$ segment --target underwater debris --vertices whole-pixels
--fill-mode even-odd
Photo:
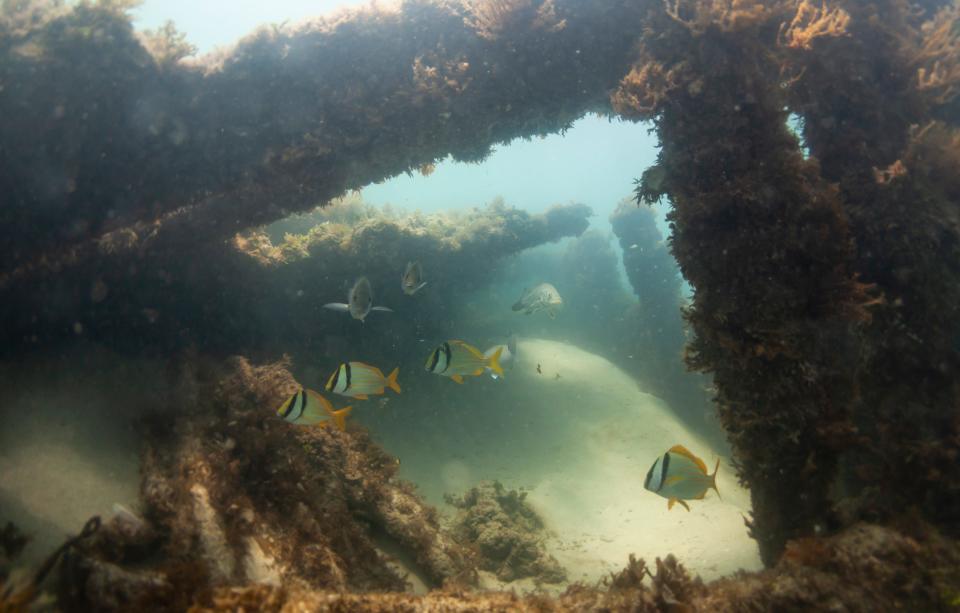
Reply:
[[[96,603],[124,594],[129,607],[167,601],[169,607],[203,601],[214,586],[234,587],[260,582],[286,587],[362,591],[403,591],[407,582],[390,567],[387,557],[379,551],[371,526],[388,535],[415,560],[419,570],[435,586],[470,569],[466,552],[441,530],[435,510],[425,505],[409,485],[395,479],[397,463],[377,448],[363,431],[293,427],[272,413],[278,401],[299,388],[282,362],[258,367],[239,357],[224,364],[206,363],[185,370],[201,376],[183,388],[197,390],[198,405],[176,417],[172,430],[157,424],[151,430],[145,455],[142,495],[146,521],[161,538],[153,541],[148,556],[138,557],[134,568],[120,537],[113,534],[111,547],[91,545],[74,570],[80,577],[93,572],[98,578],[94,585],[79,578],[72,582],[75,602]]]
[[[831,538],[791,543],[788,552],[813,546],[813,555],[785,556],[774,568],[756,573],[742,573],[706,584],[689,574],[672,554],[655,561],[655,572],[651,573],[644,561],[631,556],[626,567],[597,587],[574,584],[556,599],[541,595],[521,596],[505,592],[435,591],[421,597],[403,594],[352,594],[283,589],[267,586],[252,586],[242,589],[216,589],[212,598],[214,605],[203,610],[227,611],[242,605],[252,611],[267,606],[313,610],[321,606],[361,611],[404,610],[506,610],[526,612],[603,610],[620,612],[821,610],[828,607],[852,611],[903,610],[949,610],[960,591],[960,549],[955,541],[948,540],[923,524],[914,525],[913,536],[875,525],[859,524]]]
[[[473,547],[477,551],[480,569],[494,573],[499,580],[507,582],[532,576],[537,582],[558,583],[566,580],[566,573],[554,557],[547,553],[544,546],[545,528],[540,518],[525,501],[526,493],[506,489],[498,481],[484,481],[460,496],[446,495],[445,500],[459,510],[454,524],[458,540]]]
[[[0,613],[25,613],[32,610],[32,606],[39,596],[40,587],[48,576],[68,551],[93,535],[99,530],[101,523],[99,516],[94,516],[86,522],[78,535],[69,538],[46,558],[37,570],[22,584],[10,582],[7,576],[0,574]],[[9,530],[12,525],[8,524],[4,532],[6,537],[10,537],[12,547],[11,551],[15,556],[25,542]]]
[[[9,561],[19,556],[22,551],[29,541],[29,537],[21,532],[16,525],[8,521],[0,532],[0,559],[0,570],[8,565]]]

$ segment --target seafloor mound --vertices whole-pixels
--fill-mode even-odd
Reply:
[[[472,545],[479,554],[479,565],[482,570],[493,572],[500,581],[509,581],[532,576],[536,582],[557,583],[566,580],[566,573],[557,560],[545,552],[542,541],[545,537],[545,531],[542,521],[525,501],[525,493],[506,489],[498,482],[485,481],[460,496],[447,495],[447,502],[460,510],[455,523],[455,531],[460,541]]]
[[[408,544],[438,581],[454,555],[426,512],[357,439],[335,433],[285,435],[256,413],[266,395],[231,396],[228,390],[190,398],[174,431],[153,436],[145,493],[160,549],[153,570],[127,568],[121,557],[85,544],[63,583],[103,607],[127,606],[144,586],[166,585],[166,594],[212,606],[425,607],[432,603],[529,608],[820,608],[945,610],[958,604],[956,538],[960,533],[960,316],[960,173],[960,7],[945,1],[896,2],[780,0],[755,4],[722,0],[407,2],[392,10],[375,8],[287,28],[265,29],[216,58],[178,62],[187,49],[170,29],[140,43],[119,3],[4,3],[0,19],[0,224],[0,306],[12,351],[36,344],[55,351],[67,336],[92,332],[98,340],[159,346],[199,328],[213,331],[215,353],[234,343],[252,348],[284,324],[232,312],[211,278],[244,287],[241,303],[264,298],[238,275],[251,270],[238,253],[225,258],[222,243],[238,233],[452,153],[459,160],[480,160],[497,141],[561,130],[588,109],[654,122],[663,149],[636,189],[639,201],[671,200],[671,250],[694,293],[685,315],[693,333],[686,363],[713,376],[719,414],[732,446],[739,477],[751,490],[754,514],[748,522],[769,570],[699,587],[671,560],[658,564],[652,588],[622,585],[645,575],[635,562],[609,592],[577,587],[557,601],[496,594],[357,595],[283,587],[231,587],[263,572],[333,587],[388,589],[402,583],[377,554],[360,517]],[[232,456],[232,445],[289,479],[279,486],[293,499],[270,503],[271,475]],[[348,528],[308,513],[311,508],[345,513]],[[299,557],[318,577],[298,577]],[[305,465],[328,468],[326,475],[303,472]],[[787,126],[792,112],[803,140]],[[152,496],[151,482],[173,498]],[[176,309],[151,305],[176,298]],[[292,548],[299,535],[316,542]]]

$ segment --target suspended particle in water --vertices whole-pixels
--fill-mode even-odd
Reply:
[[[102,279],[97,279],[93,284],[90,291],[90,298],[93,303],[98,303],[103,301],[107,296],[109,292],[109,289]]]

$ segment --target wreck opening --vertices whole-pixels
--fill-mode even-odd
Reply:
[[[309,302],[321,300],[320,271],[343,271],[363,252],[377,271],[404,255],[379,246],[415,241],[459,292],[458,274],[484,279],[483,254],[493,247],[514,251],[586,228],[584,209],[569,205],[537,216],[509,210],[478,211],[462,224],[441,220],[424,236],[417,224],[380,223],[327,229],[279,247],[251,230],[397,173],[425,167],[448,155],[474,161],[510,138],[557,132],[590,110],[653,122],[662,148],[655,165],[638,169],[637,201],[672,200],[670,252],[693,289],[684,358],[689,368],[712,375],[717,414],[731,445],[736,479],[749,487],[753,514],[745,519],[767,571],[703,584],[670,556],[649,566],[634,559],[599,588],[575,587],[549,602],[558,608],[783,607],[839,602],[850,608],[946,608],[957,605],[960,421],[957,411],[958,254],[958,9],[949,3],[892,4],[850,0],[816,5],[804,0],[763,3],[492,0],[486,2],[422,1],[259,31],[234,48],[200,60],[173,30],[136,35],[121,2],[5,5],[0,16],[0,117],[0,156],[3,350],[8,361],[59,351],[80,336],[129,356],[166,355],[171,386],[155,398],[177,419],[148,433],[141,493],[146,523],[117,520],[73,549],[60,586],[65,601],[120,608],[127,603],[262,607],[338,601],[342,606],[543,606],[502,592],[437,592],[413,597],[378,552],[367,523],[404,545],[433,584],[477,585],[478,549],[498,547],[473,533],[478,505],[523,527],[531,498],[489,482],[455,500],[464,514],[461,532],[450,532],[420,495],[396,476],[404,470],[362,430],[294,432],[261,410],[323,373],[300,357],[338,351],[338,326],[317,319]],[[373,318],[357,350],[423,361],[413,344],[422,333],[451,338],[448,319],[424,315],[392,330]],[[511,542],[504,578],[532,560],[551,576],[550,560],[523,539]],[[624,233],[645,233],[650,220],[627,205],[614,220]],[[801,118],[805,152],[786,125],[790,112]],[[441,478],[464,483],[462,465],[441,466]],[[599,242],[583,242],[578,257],[600,252]],[[443,312],[442,300],[427,298],[428,313]],[[2,591],[1,605],[30,593]],[[632,270],[642,274],[653,260],[635,259]],[[376,287],[397,283],[385,272]]]

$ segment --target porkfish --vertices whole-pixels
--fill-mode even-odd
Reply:
[[[703,499],[708,489],[713,489],[719,494],[716,484],[716,477],[720,462],[719,457],[713,474],[707,474],[707,468],[703,461],[681,445],[675,445],[656,460],[647,473],[644,486],[648,490],[668,499],[668,511],[678,502],[689,511],[689,507],[685,501]]]
[[[369,395],[382,395],[387,387],[400,394],[401,390],[397,380],[399,368],[395,368],[388,376],[384,376],[381,370],[373,366],[360,362],[342,362],[328,380],[325,389],[334,393],[359,399],[366,400]]]
[[[332,404],[325,398],[315,391],[302,388],[285,401],[277,410],[278,415],[289,422],[304,426],[317,425],[324,427],[329,425],[332,421],[339,430],[345,431],[345,418],[351,412],[352,407],[348,406],[336,411]]]
[[[456,340],[449,340],[438,346],[429,356],[425,366],[426,370],[435,374],[449,377],[459,384],[463,384],[463,376],[481,376],[487,369],[499,376],[503,376],[503,370],[499,363],[503,347],[497,348],[491,355],[486,356],[476,348],[462,341]]]

